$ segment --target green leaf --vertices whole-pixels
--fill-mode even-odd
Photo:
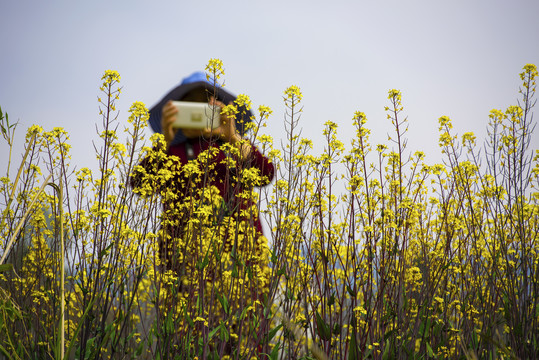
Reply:
[[[315,315],[316,315],[316,319],[318,334],[322,340],[327,341],[331,340],[331,331],[330,327],[323,319],[320,315],[318,311],[317,311]]]
[[[206,253],[204,258],[203,261],[198,261],[196,265],[198,270],[202,270],[208,265],[209,261],[209,249]]]
[[[358,355],[358,346],[356,336],[356,332],[355,329],[352,333],[352,334],[349,345],[350,347],[349,346],[348,360],[354,360],[359,358]]]
[[[392,348],[392,344],[391,340],[393,340],[391,339],[388,341],[387,341],[384,347],[384,350],[382,355],[382,359],[384,360],[389,359],[391,358],[390,353]]]
[[[135,353],[135,356],[139,357],[142,353],[143,352],[144,342],[141,342],[137,348],[136,349],[134,355]]]
[[[293,293],[291,289],[287,288],[285,292],[285,298],[288,300],[295,300],[294,294]]]
[[[472,348],[475,349],[477,348],[478,344],[477,332],[474,330],[476,329],[472,329]]]
[[[230,312],[230,307],[227,298],[218,293],[217,296],[218,300],[223,308],[224,314],[228,316]]]
[[[429,357],[433,358],[437,358],[436,357],[429,343],[427,341],[426,343],[427,353]]]
[[[4,264],[0,265],[0,273],[2,272],[11,271],[13,269],[13,265],[11,264]]]
[[[220,327],[220,339],[223,341],[228,342],[230,337],[230,335],[227,328],[224,325]]]
[[[95,341],[95,337],[88,339],[87,343],[86,344],[86,348],[85,359],[90,359],[95,351],[95,344],[94,346]]]
[[[245,317],[247,313],[248,307],[247,307],[243,308],[243,309],[240,316],[240,320],[243,320]]]
[[[341,332],[342,328],[340,324],[339,323],[335,323],[333,329],[333,334],[335,335],[339,335]]]
[[[188,322],[191,327],[194,327],[194,323],[189,315],[188,310],[187,312],[187,308],[186,307],[184,312],[185,318]]]
[[[5,358],[11,360],[12,358],[5,348],[1,345],[0,346],[0,353],[4,354],[7,357]]]
[[[272,360],[276,360],[278,358],[280,343],[277,343],[273,348],[270,355],[270,359]]]
[[[411,350],[408,350],[407,345],[406,347],[404,343],[402,343],[400,347],[407,355],[408,358],[412,358],[413,354]]]
[[[222,322],[221,324],[211,331],[208,335],[208,341],[212,339],[212,338],[215,334],[216,332],[220,330],[223,325]]]
[[[394,332],[395,334],[396,329],[393,329],[387,332],[386,333],[384,336],[384,340],[387,340]]]
[[[275,253],[275,252],[270,249],[269,251],[270,251],[271,256],[270,261],[275,264],[276,263],[278,259]]]
[[[268,333],[267,342],[269,343],[280,329],[283,327],[283,324],[279,324],[278,326],[273,329]]]
[[[335,293],[333,292],[330,297],[328,302],[328,306],[330,306],[334,305],[335,301]]]
[[[422,321],[419,328],[420,333],[428,335],[432,324],[432,320],[431,318],[427,318],[427,319]]]

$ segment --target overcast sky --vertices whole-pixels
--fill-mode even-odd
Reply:
[[[73,166],[94,168],[97,162],[92,154],[92,140],[96,140],[95,124],[100,121],[97,100],[102,73],[109,68],[121,73],[120,123],[125,124],[132,101],[143,101],[149,108],[192,71],[203,70],[210,57],[224,61],[227,88],[232,92],[250,95],[256,107],[262,103],[274,109],[267,131],[277,141],[284,138],[282,93],[290,85],[298,85],[304,94],[303,135],[320,144],[324,122],[331,120],[339,124],[340,138],[348,144],[352,132],[352,116],[357,109],[366,113],[374,144],[386,142],[391,126],[384,113],[389,89],[397,88],[403,92],[404,113],[409,119],[409,150],[425,150],[431,162],[440,162],[437,119],[444,114],[451,117],[459,134],[473,130],[480,138],[484,136],[489,112],[493,108],[504,109],[516,102],[520,80],[518,75],[526,63],[539,63],[539,0],[425,0],[345,1],[341,0],[201,1],[55,1],[3,0],[0,5],[0,105],[13,121],[19,121],[19,142],[28,126],[38,124],[48,131],[57,126],[66,128],[71,137]],[[7,145],[2,141],[0,165],[4,175],[7,159]],[[20,159],[20,145],[14,159]]]

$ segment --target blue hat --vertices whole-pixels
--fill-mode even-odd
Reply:
[[[161,115],[162,107],[170,100],[176,101],[181,99],[191,91],[199,88],[203,88],[208,90],[215,94],[216,99],[225,104],[235,101],[236,97],[217,84],[214,92],[214,85],[212,79],[208,80],[204,72],[198,71],[183,79],[181,83],[167,94],[155,105],[149,110],[149,123],[154,132],[161,133]],[[252,112],[249,110],[243,112],[241,108],[236,117],[236,124],[238,132],[243,136],[245,129],[245,124],[251,120]],[[186,138],[180,129],[176,134],[171,144],[173,145],[185,142]]]

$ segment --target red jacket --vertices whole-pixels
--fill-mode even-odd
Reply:
[[[257,168],[261,177],[261,182],[256,185],[260,186],[264,186],[270,183],[274,176],[274,165],[252,144],[251,159],[235,159],[237,164],[236,169],[230,169],[225,163],[227,156],[220,148],[217,155],[213,160],[215,167],[212,171],[207,185],[212,185],[218,188],[220,194],[227,203],[228,210],[236,212],[252,204],[236,201],[235,196],[242,190],[234,179],[237,175],[241,177],[241,171],[248,168]],[[209,149],[210,147],[219,148],[222,143],[218,141],[201,138],[189,139],[183,143],[171,146],[166,154],[178,157],[182,165],[187,163],[190,155],[195,158],[203,151]],[[259,218],[257,215],[254,225],[259,232],[262,233],[262,226]],[[187,153],[192,150],[192,154]]]
[[[216,150],[216,156],[212,159],[210,171],[206,170],[207,177],[206,186],[215,186],[223,199],[223,215],[238,215],[240,210],[249,208],[253,205],[251,201],[238,198],[237,196],[243,189],[236,180],[242,177],[243,171],[247,169],[258,169],[260,180],[252,184],[253,187],[264,186],[270,183],[274,176],[274,165],[253,145],[250,159],[236,159],[236,168],[230,168],[226,163],[228,155],[220,148],[223,142],[213,139],[195,138],[179,144],[173,145],[168,149],[166,158],[158,160],[155,156],[149,155],[140,163],[144,171],[136,168],[130,181],[136,192],[137,187],[144,184],[144,174],[155,175],[164,168],[169,167],[176,175],[164,182],[158,183],[152,182],[151,189],[155,192],[168,191],[172,189],[175,194],[176,201],[180,201],[187,196],[190,187],[186,185],[190,179],[180,172],[182,168],[190,158],[197,158],[200,153],[211,148]],[[183,219],[177,219],[180,226],[166,226],[168,234],[173,237],[180,236]],[[253,227],[262,235],[262,226],[258,214],[250,217]],[[165,214],[172,205],[163,200],[163,205]],[[201,182],[197,188],[204,186]]]

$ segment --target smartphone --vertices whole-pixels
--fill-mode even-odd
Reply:
[[[211,105],[207,103],[197,102],[173,101],[173,105],[176,106],[178,110],[176,118],[173,124],[173,128],[188,128],[193,129],[216,128],[220,126],[220,114],[221,108],[216,105]]]

